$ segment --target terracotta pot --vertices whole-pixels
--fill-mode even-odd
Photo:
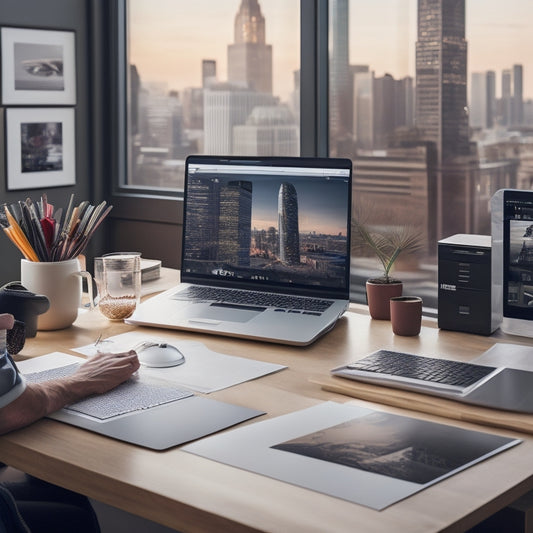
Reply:
[[[373,319],[390,320],[390,299],[393,297],[401,296],[403,287],[402,282],[398,281],[387,283],[380,283],[369,280],[366,283],[367,302],[369,307],[369,313]]]
[[[394,334],[404,336],[415,336],[420,333],[422,312],[422,298],[414,296],[402,296],[398,297],[394,297],[390,299],[390,311],[392,327]]]

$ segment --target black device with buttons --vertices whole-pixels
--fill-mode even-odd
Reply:
[[[443,329],[486,335],[492,334],[499,327],[499,321],[492,308],[491,284],[491,237],[487,235],[457,234],[445,239],[440,240],[438,244],[438,326]]]

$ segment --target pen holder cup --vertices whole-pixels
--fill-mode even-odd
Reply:
[[[82,293],[82,277],[87,279],[90,305],[93,306],[92,281],[89,273],[81,269],[78,257],[67,261],[49,262],[35,262],[21,259],[21,284],[28,290],[38,295],[43,295],[48,298],[50,305],[49,310],[37,317],[37,330],[56,330],[68,328],[76,320],[81,303]]]
[[[128,318],[132,315],[140,301],[141,285],[140,252],[117,252],[94,258],[94,277],[98,292],[98,307],[101,313],[110,320],[120,320]]]

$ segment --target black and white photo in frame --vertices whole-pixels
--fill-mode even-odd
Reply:
[[[2,105],[76,105],[75,37],[74,31],[58,31],[8,27],[1,27],[2,94]]]
[[[74,108],[9,108],[5,110],[6,118],[7,190],[14,190],[40,188],[71,185],[75,184],[75,115]]]

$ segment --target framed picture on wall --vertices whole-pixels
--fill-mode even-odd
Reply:
[[[75,115],[74,108],[7,108],[5,112],[6,163],[7,189],[11,190],[43,188],[71,185],[75,185]]]
[[[10,27],[1,27],[2,94],[2,105],[76,105],[75,39],[75,32],[65,31],[41,30]]]

